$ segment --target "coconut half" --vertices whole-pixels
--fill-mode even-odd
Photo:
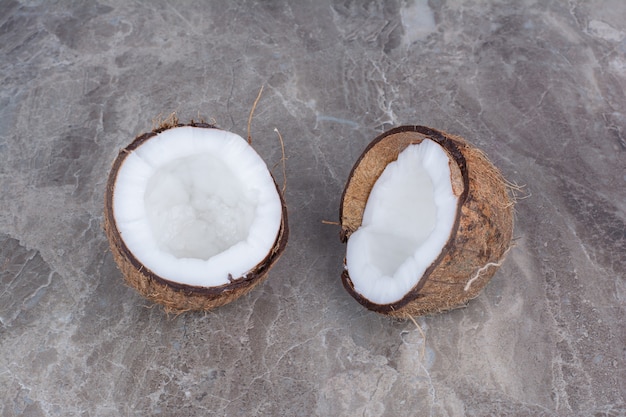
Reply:
[[[345,288],[356,300],[372,311],[397,317],[424,315],[460,307],[478,295],[494,274],[510,246],[513,228],[513,202],[504,178],[483,153],[458,136],[422,126],[403,126],[383,133],[370,144],[353,167],[342,198],[340,211],[341,239],[348,244],[342,279]]]
[[[204,123],[192,123],[188,125],[175,124],[141,135],[119,152],[108,178],[105,200],[104,227],[116,262],[127,282],[146,298],[164,305],[167,311],[205,310],[225,304],[245,294],[265,279],[269,270],[283,252],[288,238],[287,212],[283,197],[264,161],[242,137]]]

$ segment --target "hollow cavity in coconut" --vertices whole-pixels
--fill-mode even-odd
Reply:
[[[382,134],[371,143],[354,166],[342,197],[340,217],[342,241],[347,242],[347,250],[342,280],[347,291],[364,306],[379,313],[400,317],[429,314],[462,306],[478,295],[496,271],[510,245],[513,227],[513,204],[503,177],[481,152],[461,138],[437,130],[419,126],[403,126]]]
[[[203,123],[193,123],[188,125],[174,124],[140,136],[120,152],[114,163],[108,179],[105,202],[105,229],[115,259],[127,282],[144,296],[165,306],[168,311],[210,309],[227,303],[246,293],[263,280],[284,249],[288,237],[287,214],[283,197],[265,163],[249,144],[240,136]]]

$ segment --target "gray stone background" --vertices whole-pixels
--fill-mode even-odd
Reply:
[[[248,1],[0,1],[0,415],[5,416],[515,416],[626,416],[626,26],[626,4],[621,0],[545,0]],[[285,141],[291,237],[288,248],[266,282],[247,296],[212,312],[168,316],[123,285],[101,228],[105,181],[115,154],[138,134],[153,129],[153,120],[176,112],[181,121],[204,118],[245,137],[249,112],[261,85],[265,87],[252,124],[253,145],[272,168],[281,158],[277,127]],[[403,124],[421,124],[460,134],[483,149],[511,182],[525,186],[516,208],[516,246],[484,292],[463,309],[417,320],[423,334],[410,322],[393,321],[365,310],[344,291],[340,281],[344,251],[336,226],[321,223],[337,220],[340,196],[353,163],[368,143],[382,131]],[[282,181],[280,164],[273,172]]]

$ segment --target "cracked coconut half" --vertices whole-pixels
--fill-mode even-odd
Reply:
[[[478,295],[496,271],[511,244],[513,225],[513,203],[504,178],[480,151],[459,137],[422,126],[403,126],[382,134],[369,145],[353,168],[342,197],[340,217],[342,241],[347,242],[347,250],[342,278],[344,286],[353,297],[370,310],[397,317],[406,317],[434,313],[462,306]]]
[[[179,124],[175,123],[140,136],[119,152],[108,179],[105,202],[105,230],[115,259],[127,282],[145,297],[165,306],[167,311],[206,310],[228,303],[246,293],[263,280],[286,246],[288,232],[286,207],[282,195],[264,161],[242,137],[204,123]]]

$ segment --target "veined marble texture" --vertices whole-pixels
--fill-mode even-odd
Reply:
[[[80,1],[3,0],[0,4],[0,416],[626,416],[626,3],[621,0],[532,0],[250,1]],[[211,312],[168,315],[123,284],[102,229],[105,180],[119,149],[174,111],[182,121],[205,119],[245,137],[250,109],[261,86],[265,86],[251,125],[253,144],[271,168],[282,159],[275,127],[284,137],[291,236],[288,247],[265,283],[246,296]],[[344,291],[340,279],[345,248],[338,240],[338,227],[321,222],[337,220],[340,198],[351,167],[368,143],[382,131],[404,124],[426,125],[460,135],[484,150],[510,182],[523,186],[516,208],[516,245],[483,293],[461,310],[417,319],[417,323],[390,320],[364,309]],[[280,164],[273,171],[281,183]]]

